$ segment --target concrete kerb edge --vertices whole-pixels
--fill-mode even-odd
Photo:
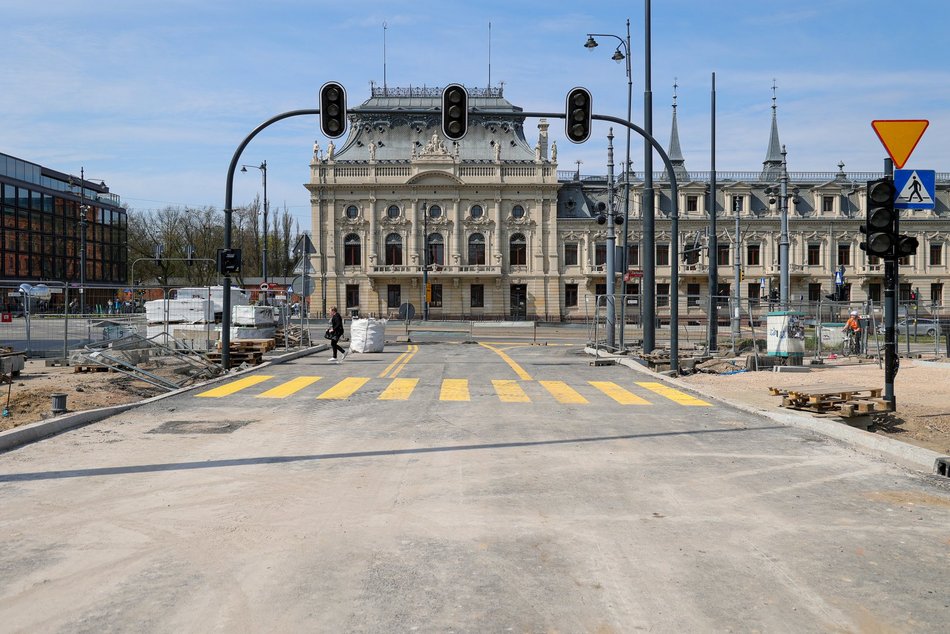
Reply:
[[[209,380],[135,402],[66,414],[46,420],[36,422],[0,432],[0,452],[6,451],[108,418],[143,405],[155,402],[201,388],[274,365],[290,361],[329,349],[328,344],[321,344],[270,358],[261,364],[216,377]]]
[[[786,411],[780,412],[767,410],[729,400],[705,390],[671,377],[656,373],[634,360],[618,356],[614,356],[618,364],[632,369],[656,380],[663,381],[682,389],[697,393],[705,397],[744,412],[761,416],[782,424],[808,430],[847,444],[872,455],[893,461],[902,466],[917,470],[925,469],[927,473],[933,473],[935,461],[944,456],[937,452],[889,438],[876,435],[841,423],[817,420],[809,416]],[[594,348],[586,347],[585,351],[594,357],[596,353]],[[600,357],[605,356],[602,350]]]

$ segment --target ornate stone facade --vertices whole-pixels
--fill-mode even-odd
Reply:
[[[437,89],[376,89],[351,118],[350,132],[341,146],[324,155],[315,144],[309,184],[315,238],[313,311],[335,305],[365,315],[394,315],[400,304],[409,303],[422,313],[424,254],[429,247],[430,318],[498,319],[515,317],[583,320],[594,311],[596,295],[606,292],[606,231],[596,221],[596,203],[610,201],[607,179],[557,170],[557,148],[548,144],[548,122],[538,120],[535,144],[525,138],[524,121],[472,114],[467,136],[456,144],[441,136],[437,114],[441,92]],[[789,172],[790,297],[794,302],[816,300],[832,292],[834,271],[843,265],[847,292],[853,302],[883,298],[883,266],[858,249],[865,212],[865,183],[880,173],[847,173],[841,163],[836,173]],[[680,315],[685,320],[704,319],[710,257],[718,258],[720,296],[733,294],[733,264],[738,256],[741,266],[740,297],[755,300],[778,288],[780,208],[776,193],[782,165],[774,107],[767,153],[761,172],[717,173],[718,253],[710,254],[703,248],[695,261],[680,264]],[[904,301],[917,288],[925,303],[945,303],[949,237],[945,228],[950,216],[950,173],[937,173],[936,210],[902,212],[902,232],[917,236],[921,249],[901,267],[900,296]],[[670,155],[679,183],[680,245],[708,245],[708,173],[687,171],[680,149],[674,108]],[[670,197],[668,176],[662,172],[655,174],[657,313],[668,313],[670,280]],[[639,294],[642,180],[635,172],[631,174],[630,223],[618,229],[617,245],[628,230],[628,293]],[[496,89],[470,90],[470,106],[480,110],[520,112]],[[399,116],[378,115],[372,109],[405,109]],[[617,187],[614,207],[622,213],[621,192]],[[736,242],[735,219],[738,214],[741,235]]]

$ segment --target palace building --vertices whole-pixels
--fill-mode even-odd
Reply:
[[[622,214],[623,174],[611,197],[609,178],[558,169],[558,148],[548,137],[548,121],[538,119],[530,139],[520,109],[505,99],[501,88],[469,89],[470,108],[513,113],[514,118],[470,114],[468,134],[456,144],[441,136],[439,114],[441,90],[430,88],[374,88],[370,97],[351,114],[349,132],[339,147],[314,147],[309,184],[315,240],[313,311],[336,306],[361,315],[394,316],[403,303],[412,303],[420,316],[425,296],[423,268],[427,264],[429,319],[493,319],[584,320],[606,290],[607,228],[597,222],[598,203],[611,203]],[[830,172],[788,172],[779,139],[775,100],[763,167],[753,172],[716,172],[717,249],[709,254],[709,173],[689,171],[680,148],[674,103],[668,151],[678,182],[680,251],[697,246],[678,267],[680,319],[701,320],[706,314],[710,257],[719,267],[717,295],[730,298],[734,292],[733,264],[738,257],[741,268],[740,297],[754,305],[779,286],[780,177],[787,175],[791,302],[816,302],[833,292],[836,270],[844,274],[839,297],[856,302],[883,300],[883,263],[860,250],[864,218],[866,181],[881,177],[883,173],[847,173],[842,162]],[[918,237],[920,248],[900,266],[900,299],[906,302],[917,289],[925,305],[943,306],[948,265],[946,221],[950,214],[950,173],[938,173],[934,210],[902,211],[901,232]],[[670,301],[670,180],[665,171],[654,173],[656,314],[668,316]],[[626,271],[618,264],[617,291],[639,296],[643,175],[630,171],[630,223],[616,227],[618,247],[627,231]],[[404,110],[397,116],[372,113],[373,108]],[[738,241],[735,234],[736,215],[740,226]]]

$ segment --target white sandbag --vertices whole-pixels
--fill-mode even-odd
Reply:
[[[361,353],[378,353],[384,351],[386,320],[379,320],[371,318],[365,319],[355,319],[351,321],[350,330],[350,351]]]

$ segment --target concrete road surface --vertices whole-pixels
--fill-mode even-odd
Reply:
[[[593,367],[577,346],[486,344],[402,344],[375,355],[350,355],[342,365],[328,364],[325,353],[270,367],[152,404],[0,455],[0,630],[7,632],[629,632],[633,631],[944,632],[950,619],[950,488],[945,480],[911,473],[829,440],[667,388],[621,366]]]

